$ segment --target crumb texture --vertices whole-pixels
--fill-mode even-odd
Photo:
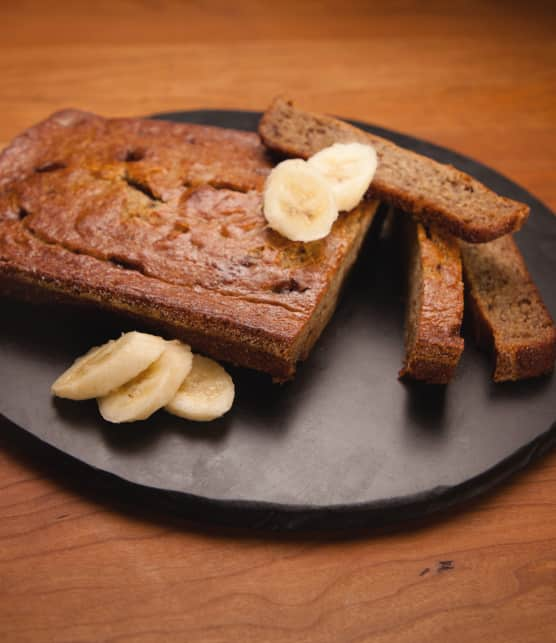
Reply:
[[[474,333],[478,344],[494,351],[495,358],[494,381],[516,380],[542,375],[553,371],[556,355],[556,327],[528,271],[523,258],[512,236],[508,235],[491,243],[480,245],[461,243],[464,272],[473,322]]]
[[[446,384],[452,379],[464,347],[464,342],[460,335],[464,304],[461,260],[458,244],[451,236],[433,228],[428,228],[407,218],[404,225],[407,249],[409,253],[408,266],[408,298],[406,312],[406,349],[405,362],[399,376],[436,384]]]

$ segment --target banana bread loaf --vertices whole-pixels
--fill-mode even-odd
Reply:
[[[256,133],[144,119],[107,119],[85,112],[66,109],[19,135],[0,156],[0,291],[18,296],[92,304],[133,316],[182,339],[212,357],[267,372],[279,381],[292,377],[298,360],[305,358],[333,312],[343,279],[355,258],[376,210],[376,202],[365,201],[355,210],[340,216],[327,239],[305,244],[288,241],[267,228],[261,206],[261,189],[272,166]]]

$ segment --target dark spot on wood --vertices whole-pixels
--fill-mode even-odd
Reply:
[[[454,569],[454,562],[451,560],[445,560],[443,561],[438,561],[437,573],[438,572],[448,571]]]
[[[25,218],[29,215],[29,213],[25,208],[21,207],[20,207],[18,211],[18,216],[19,220],[23,220]]]
[[[430,568],[426,567],[420,572],[419,576],[423,576],[430,572]]]

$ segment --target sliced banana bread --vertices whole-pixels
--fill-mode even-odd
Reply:
[[[357,141],[371,143],[376,149],[379,161],[377,170],[370,187],[369,194],[413,214],[426,224],[434,224],[469,242],[485,242],[496,238],[520,228],[529,213],[529,206],[498,195],[473,178],[451,166],[436,162],[431,159],[402,148],[383,138],[366,132],[334,118],[305,112],[297,109],[287,100],[278,97],[266,111],[260,123],[259,133],[266,146],[285,155],[307,158],[323,148],[337,142]]]
[[[408,295],[406,313],[405,363],[399,375],[435,384],[447,384],[453,376],[465,344],[460,334],[464,304],[461,260],[458,243],[453,237],[433,227],[428,228],[406,217],[406,238],[409,248],[408,269]]]
[[[495,356],[494,381],[517,380],[546,374],[553,370],[556,357],[556,327],[528,271],[523,258],[512,236],[508,235],[488,244],[472,245],[462,242],[461,246],[464,275],[475,338],[480,346],[494,351]]]

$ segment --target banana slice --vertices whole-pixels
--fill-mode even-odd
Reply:
[[[351,143],[347,144],[337,143],[325,148],[309,158],[308,164],[319,172],[329,181],[336,200],[336,206],[339,211],[347,211],[356,207],[363,197],[373,179],[377,165],[377,156],[374,147],[358,143]]]
[[[166,342],[160,337],[135,331],[124,334],[117,340],[112,340],[101,346],[92,348],[89,352],[75,361],[72,366],[61,375],[54,383],[51,388],[52,393],[57,396],[74,400],[80,400],[103,396],[135,377],[160,357],[166,347]]]
[[[98,403],[99,411],[105,420],[115,423],[128,422],[145,419],[164,406],[175,396],[178,389],[192,368],[192,356],[190,347],[178,341],[165,342],[165,348],[160,357],[145,370],[130,381],[106,396],[99,398]]]
[[[168,412],[187,419],[199,421],[209,421],[224,415],[231,407],[234,399],[235,391],[233,381],[227,372],[214,360],[195,354],[193,358],[193,367],[183,382],[175,396],[165,408]]]
[[[300,159],[291,159],[278,164],[270,173],[266,181],[263,200],[263,211],[269,226],[290,240],[299,241],[313,241],[327,236],[338,214],[333,192],[326,179],[315,169]]]

